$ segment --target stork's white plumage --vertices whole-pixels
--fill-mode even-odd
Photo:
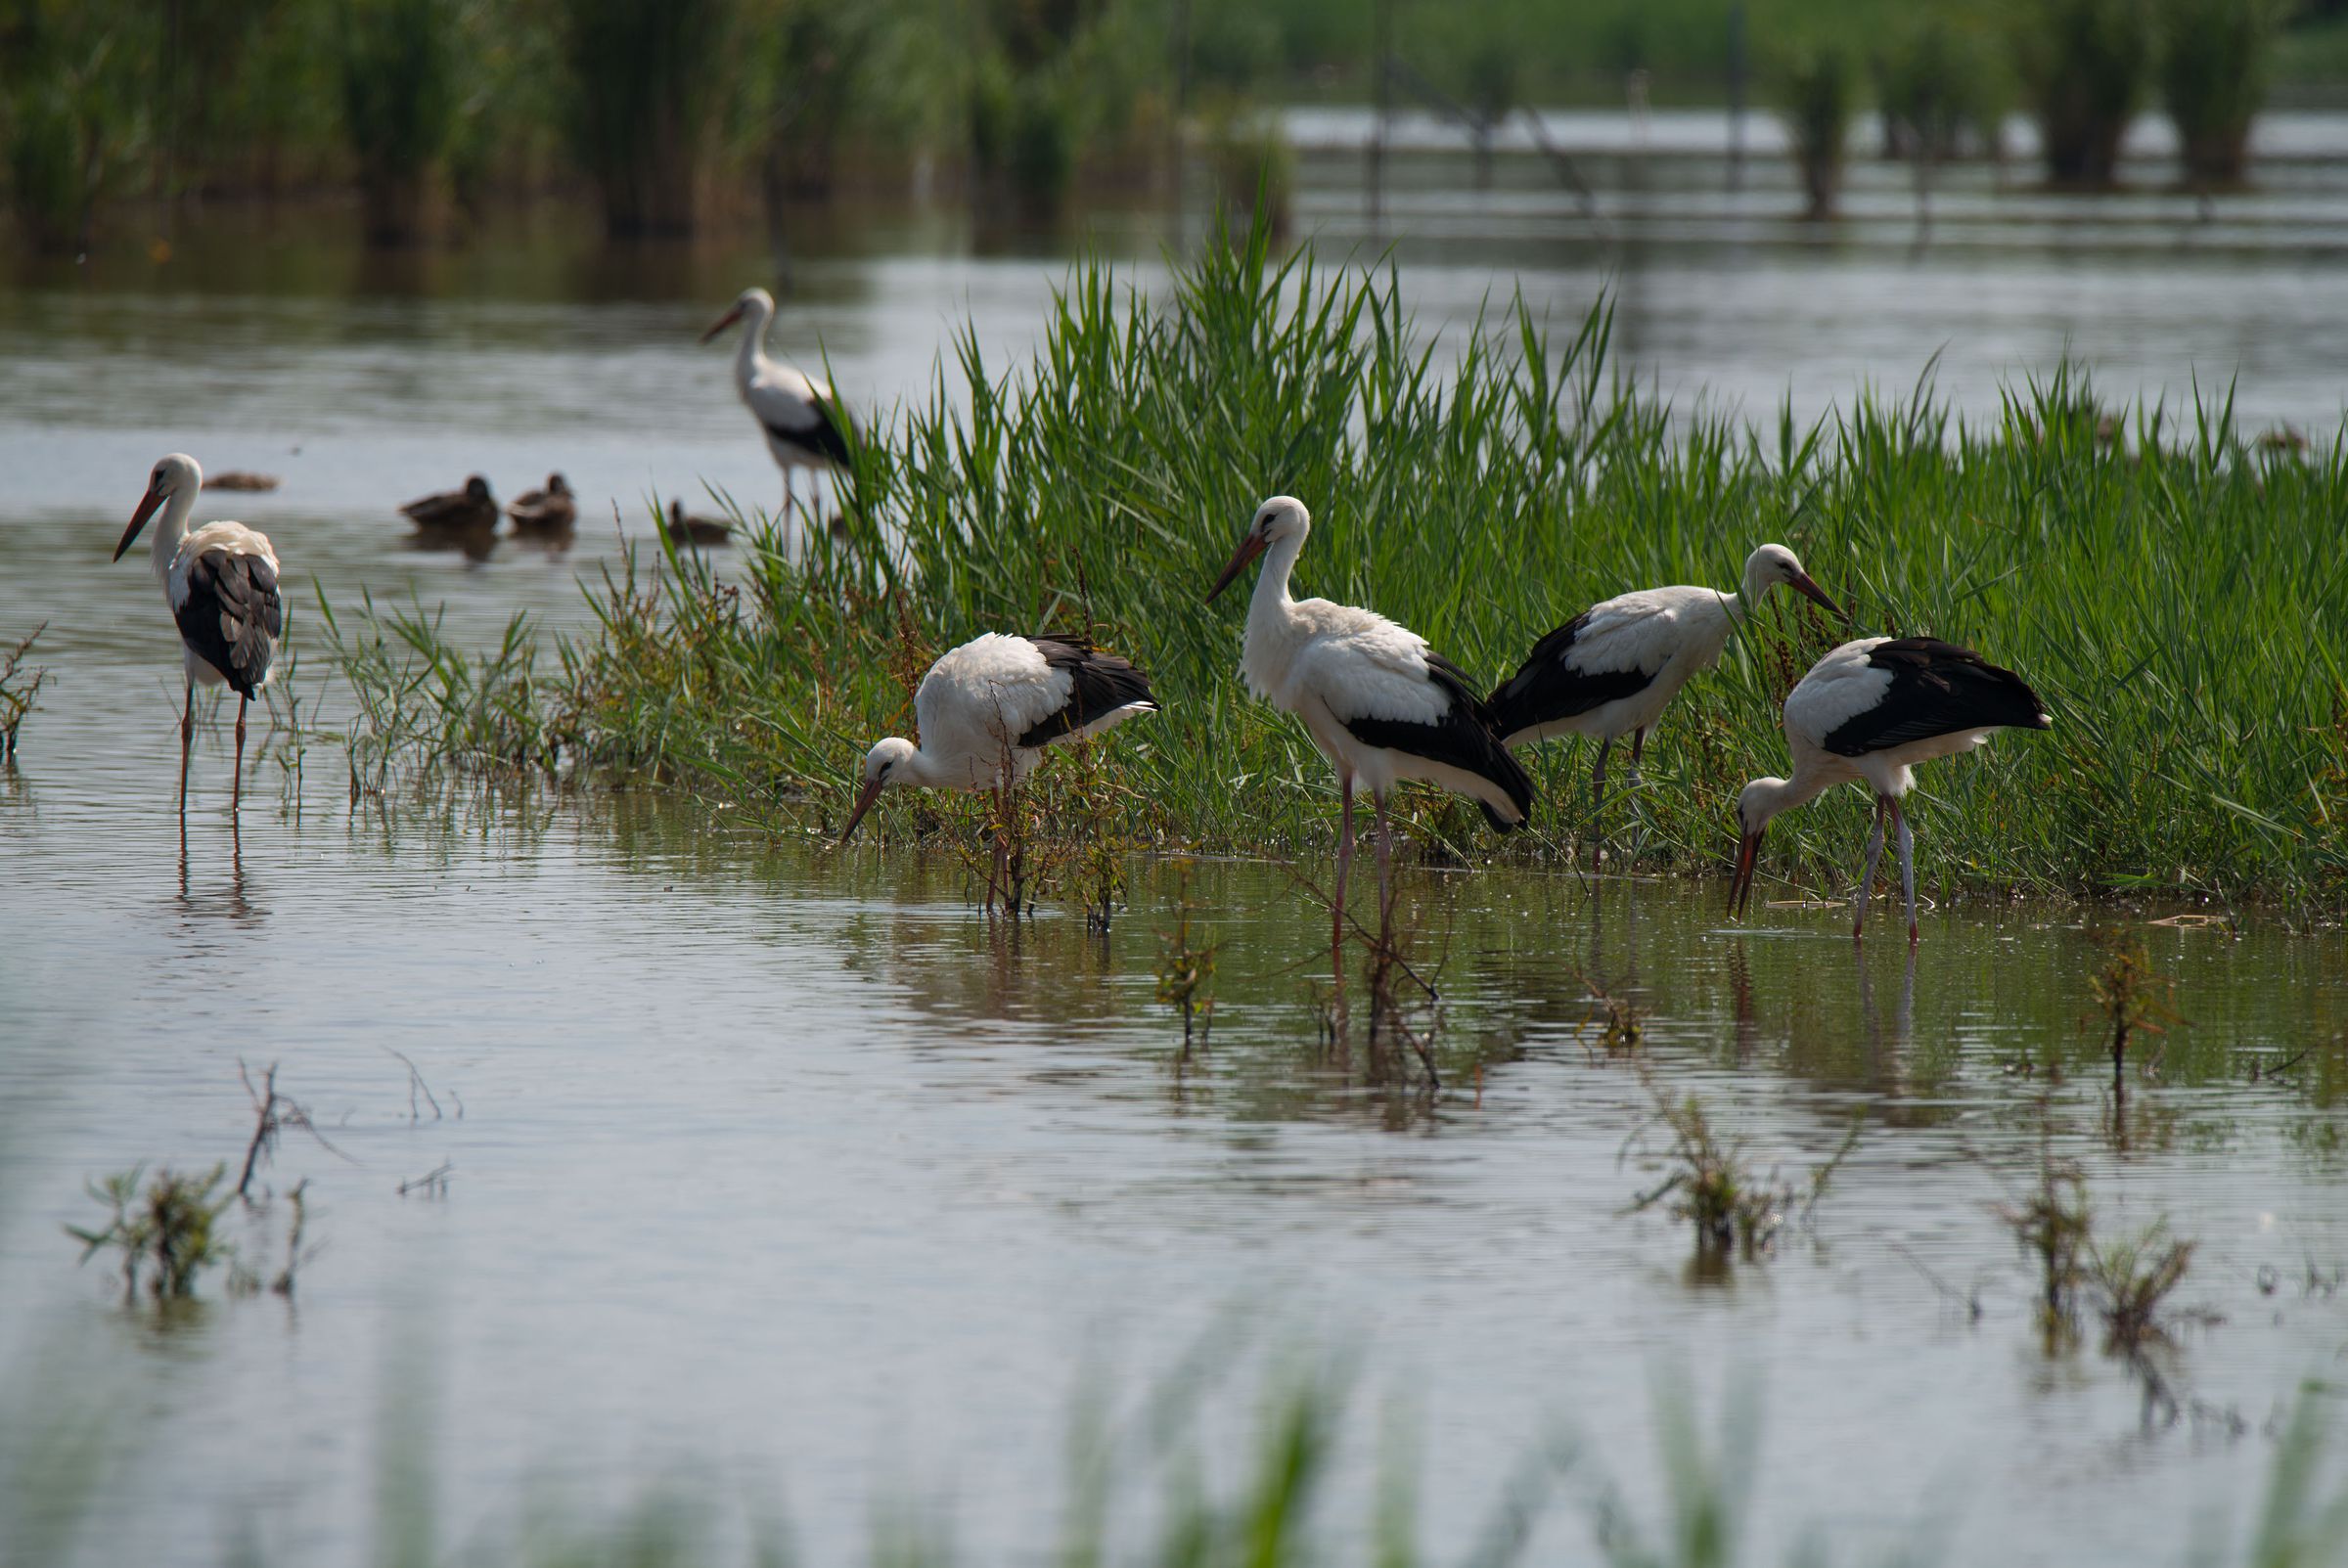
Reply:
[[[792,476],[798,470],[818,470],[847,462],[848,449],[831,386],[766,355],[763,344],[775,311],[775,301],[764,289],[746,288],[730,308],[701,336],[704,344],[738,322],[745,324],[733,370],[739,395],[763,431],[770,453],[785,474],[785,512],[793,506]]]
[[[1999,728],[2049,729],[2052,722],[2034,692],[2014,672],[1989,664],[1969,649],[1928,638],[1872,638],[1845,643],[1822,657],[1794,688],[1784,707],[1784,727],[1794,767],[1792,779],[1760,778],[1745,784],[1738,804],[1741,842],[1731,892],[1731,913],[1737,913],[1748,898],[1760,844],[1769,820],[1842,782],[1865,782],[1876,798],[1874,825],[1856,900],[1854,937],[1860,936],[1888,819],[1896,831],[1910,939],[1917,940],[1912,831],[1899,803],[1912,784],[1915,765],[1975,748]]]
[[[1332,946],[1342,944],[1344,896],[1353,844],[1352,802],[1356,786],[1369,788],[1377,815],[1380,911],[1386,908],[1390,875],[1390,834],[1386,797],[1402,779],[1423,780],[1474,798],[1497,830],[1508,831],[1524,825],[1532,800],[1530,781],[1494,735],[1483,702],[1470,691],[1462,672],[1407,628],[1366,609],[1289,595],[1289,580],[1310,529],[1310,515],[1300,501],[1285,496],[1265,500],[1207,599],[1220,595],[1251,560],[1266,557],[1251,600],[1242,653],[1242,671],[1252,692],[1298,718],[1337,774],[1341,802],[1340,847],[1332,913]]]
[[[926,787],[971,791],[1013,788],[1025,780],[1051,744],[1101,734],[1135,714],[1157,710],[1145,674],[1128,661],[1076,637],[1048,635],[1033,637],[987,633],[946,652],[927,671],[914,697],[920,744],[892,736],[874,744],[864,762],[862,790],[840,837],[845,843],[884,787]]]
[[[1630,734],[1634,771],[1642,758],[1645,733],[1692,677],[1713,666],[1737,625],[1772,587],[1784,582],[1840,616],[1841,610],[1808,574],[1793,552],[1780,544],[1763,544],[1747,558],[1738,594],[1725,594],[1709,587],[1676,586],[1632,592],[1602,602],[1543,637],[1514,675],[1498,687],[1489,700],[1495,729],[1509,747],[1520,746],[1558,736],[1579,734],[1600,742],[1593,774],[1594,813],[1603,796],[1607,757],[1616,739]],[[1596,869],[1598,850],[1594,831],[1591,863]]]
[[[113,557],[121,560],[159,506],[163,513],[151,541],[152,563],[182,638],[186,697],[183,707],[179,808],[184,816],[188,764],[193,733],[193,691],[196,684],[230,686],[240,697],[236,729],[237,770],[232,788],[232,818],[241,800],[241,779],[248,702],[268,681],[283,621],[278,560],[266,536],[236,521],[214,521],[189,532],[188,518],[203,481],[201,468],[193,457],[172,453],[155,465],[148,487]]]

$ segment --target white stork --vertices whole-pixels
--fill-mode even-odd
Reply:
[[[1063,635],[1025,636],[986,633],[948,651],[934,662],[915,692],[919,744],[893,736],[874,743],[863,764],[863,786],[838,841],[845,843],[884,788],[894,786],[978,791],[1015,789],[1036,767],[1046,746],[1106,732],[1130,716],[1158,709],[1145,674],[1124,658],[1101,650],[1082,638]],[[997,839],[998,881],[1005,849]]]
[[[186,697],[183,709],[179,810],[184,819],[192,733],[194,685],[229,685],[240,697],[236,727],[237,770],[232,786],[232,821],[241,801],[241,778],[248,700],[267,683],[283,621],[278,560],[266,536],[236,521],[215,521],[189,532],[188,518],[203,481],[200,465],[190,455],[170,454],[155,465],[149,486],[113,555],[119,561],[159,506],[163,514],[150,543],[153,566],[183,640]]]
[[[745,323],[733,367],[739,396],[762,428],[770,453],[786,477],[784,513],[790,514],[794,502],[792,479],[796,470],[819,470],[848,462],[849,451],[831,386],[766,355],[764,340],[776,308],[772,296],[760,287],[745,288],[728,310],[701,336],[704,345],[736,322]]]
[[[1975,748],[1999,728],[2049,729],[2052,722],[2039,698],[2019,676],[1960,646],[1928,638],[1871,638],[1844,643],[1821,658],[1787,695],[1783,722],[1794,768],[1793,779],[1759,778],[1744,785],[1738,802],[1740,842],[1729,907],[1737,915],[1749,898],[1759,848],[1769,820],[1842,782],[1864,782],[1875,795],[1874,825],[1856,900],[1853,938],[1860,938],[1888,817],[1896,832],[1910,940],[1917,940],[1912,832],[1899,803],[1912,784],[1914,765]]]
[[[1252,596],[1242,653],[1242,670],[1251,691],[1298,718],[1337,774],[1341,803],[1340,846],[1332,907],[1332,947],[1342,946],[1345,890],[1353,847],[1352,799],[1357,785],[1370,789],[1377,818],[1380,912],[1387,908],[1391,849],[1386,798],[1401,779],[1424,780],[1477,800],[1494,829],[1505,833],[1524,825],[1531,807],[1532,784],[1493,732],[1484,706],[1460,671],[1416,634],[1372,611],[1318,599],[1294,600],[1289,593],[1290,576],[1310,530],[1310,515],[1300,501],[1281,495],[1263,502],[1238,548],[1206,598],[1211,602],[1258,556],[1267,556]]]
[[[1644,735],[1690,679],[1714,665],[1733,631],[1772,587],[1784,582],[1841,618],[1842,611],[1808,574],[1792,551],[1774,542],[1755,548],[1745,563],[1739,593],[1727,594],[1702,586],[1674,586],[1632,592],[1599,603],[1541,639],[1515,674],[1500,686],[1489,699],[1494,728],[1512,749],[1561,735],[1578,734],[1599,741],[1593,776],[1593,817],[1603,799],[1607,757],[1617,738],[1631,735],[1634,777],[1643,753]],[[1591,863],[1596,872],[1599,853],[1594,822]]]

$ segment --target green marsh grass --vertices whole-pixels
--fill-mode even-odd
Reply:
[[[718,577],[706,561],[648,544],[590,588],[599,625],[545,658],[522,626],[479,660],[450,651],[425,611],[325,618],[355,687],[372,695],[362,733],[418,760],[676,783],[779,830],[835,830],[864,749],[880,735],[910,733],[912,688],[927,656],[987,629],[1081,630],[1146,667],[1166,710],[1107,737],[1103,764],[1124,787],[1104,828],[1148,844],[1288,853],[1330,846],[1337,814],[1332,775],[1294,723],[1244,694],[1237,669],[1245,605],[1200,599],[1262,496],[1295,493],[1315,516],[1296,589],[1389,612],[1488,684],[1509,672],[1541,635],[1601,597],[1685,581],[1732,588],[1755,544],[1784,541],[1855,617],[1850,628],[1778,595],[1668,711],[1648,747],[1638,871],[1710,871],[1732,851],[1731,802],[1744,779],[1787,767],[1777,708],[1801,670],[1844,636],[1931,634],[1964,642],[2033,682],[2054,725],[1924,769],[1913,807],[1927,889],[2262,895],[2334,910],[2348,889],[2348,837],[2337,826],[2348,754],[2337,694],[2348,688],[2348,556],[2336,547],[2348,487],[2343,446],[2285,456],[2253,449],[2234,424],[2230,394],[2130,411],[2123,439],[2103,438],[2094,387],[2067,366],[2013,389],[1990,418],[1962,418],[1922,381],[1906,396],[1865,393],[1814,423],[1674,407],[1613,366],[1605,302],[1558,332],[1518,304],[1439,343],[1411,321],[1400,275],[1273,258],[1261,224],[1244,243],[1209,246],[1152,296],[1089,264],[1069,276],[1032,358],[999,367],[964,333],[926,394],[874,420],[845,481],[844,527],[816,531],[796,562],[762,529]],[[1554,742],[1527,758],[1540,790],[1531,831],[1497,845],[1460,802],[1413,789],[1400,806],[1407,854],[1563,860],[1587,829],[1584,748]],[[1844,890],[1864,840],[1866,803],[1854,788],[1780,821],[1763,874]],[[934,808],[893,797],[874,813],[880,837],[900,833]]]

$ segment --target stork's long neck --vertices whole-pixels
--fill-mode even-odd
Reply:
[[[150,551],[152,567],[158,582],[168,585],[168,573],[188,531],[188,522],[195,503],[197,486],[192,484],[177,490],[167,498],[160,515],[150,527]]]
[[[772,308],[755,302],[747,310],[737,354],[736,373],[739,384],[747,386],[755,378],[764,358],[764,345],[772,315]]]
[[[1755,782],[1760,787],[1752,791],[1763,824],[1787,811],[1807,803],[1836,782],[1835,777],[1823,771],[1798,764],[1793,779],[1764,779]]]
[[[1242,653],[1242,669],[1249,686],[1260,694],[1272,698],[1285,684],[1290,661],[1287,653],[1298,633],[1294,603],[1289,590],[1290,575],[1305,542],[1300,531],[1271,545],[1263,560],[1251,598]]]
[[[1251,632],[1259,625],[1286,625],[1294,603],[1290,590],[1290,578],[1304,544],[1305,537],[1301,530],[1283,539],[1268,549],[1251,598],[1249,627]]]

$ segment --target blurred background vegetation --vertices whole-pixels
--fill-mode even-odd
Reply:
[[[1726,104],[1749,100],[1785,116],[1816,215],[1828,213],[1850,130],[1879,111],[1886,151],[1925,159],[1999,154],[2006,115],[2025,113],[2041,127],[2048,180],[2072,187],[2109,183],[2120,128],[2138,112],[2165,112],[2179,128],[2189,179],[2218,185],[2242,179],[2248,118],[2264,102],[2348,106],[2348,0],[0,0],[0,175],[18,242],[52,251],[151,240],[192,202],[310,200],[354,202],[372,243],[399,246],[457,232],[497,205],[553,197],[597,202],[613,238],[682,236],[851,191],[880,195],[957,185],[1007,212],[1048,220],[1083,190],[1173,181],[1186,139],[1223,185],[1277,187],[1287,176],[1269,106],[1372,102],[1381,36],[1390,40],[1394,103],[1437,109],[1481,137],[1522,107]]]

